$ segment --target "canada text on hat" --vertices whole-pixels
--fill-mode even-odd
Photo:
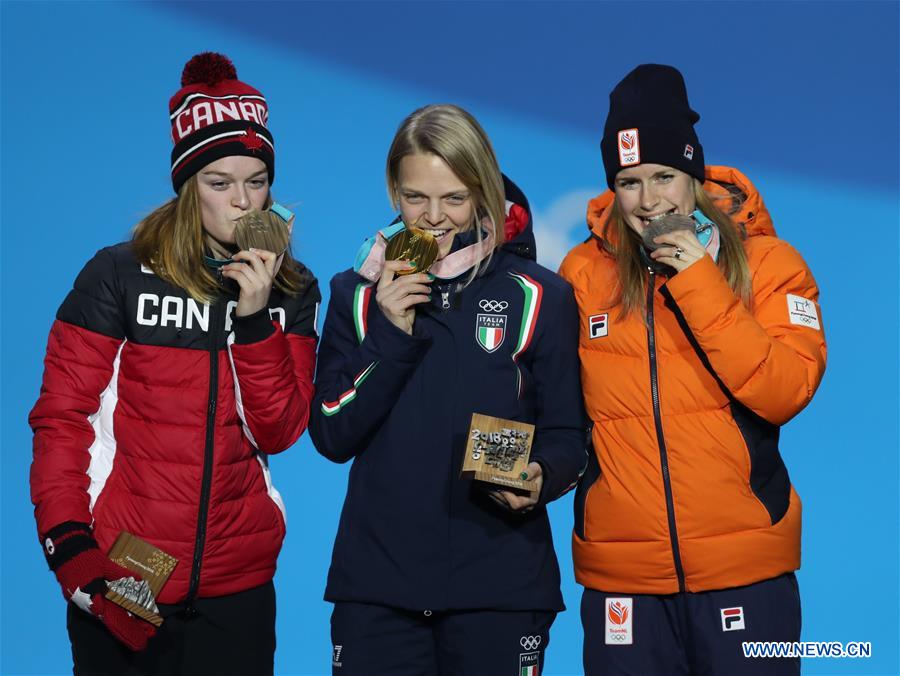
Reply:
[[[171,115],[173,140],[177,143],[189,134],[212,124],[233,120],[242,120],[256,123],[265,127],[268,121],[268,113],[263,96],[253,95],[230,95],[215,97],[202,93],[197,93],[186,98],[179,109]]]

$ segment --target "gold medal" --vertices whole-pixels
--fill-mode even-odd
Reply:
[[[405,260],[415,263],[416,267],[411,269],[398,271],[396,275],[402,275],[427,271],[437,258],[439,251],[438,243],[433,236],[418,227],[407,225],[404,229],[392,236],[387,245],[385,255],[385,260]]]
[[[253,210],[238,220],[234,231],[235,241],[240,250],[258,249],[268,251],[277,254],[283,253],[288,247],[290,236],[286,222],[280,217],[269,210],[263,211]]]

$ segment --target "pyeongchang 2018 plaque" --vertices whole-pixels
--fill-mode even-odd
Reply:
[[[525,480],[521,478],[529,463],[529,458],[534,436],[534,425],[475,413],[472,418],[462,469],[461,476],[493,484],[519,494],[537,497],[538,491],[536,482],[532,480]]]

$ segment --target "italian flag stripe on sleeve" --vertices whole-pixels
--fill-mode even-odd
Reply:
[[[334,402],[322,402],[321,409],[324,415],[331,416],[337,413],[356,398],[357,394],[357,389],[374,370],[378,362],[374,362],[365,369],[354,378],[353,387],[342,394]]]
[[[535,328],[540,311],[543,292],[543,286],[525,274],[515,273],[509,273],[522,289],[525,296],[525,299],[518,342],[512,356],[513,361],[517,360],[520,355],[528,348],[533,337]],[[518,393],[521,398],[521,373],[518,375]]]
[[[353,301],[353,315],[356,332],[359,342],[362,343],[367,332],[367,316],[369,300],[372,292],[373,284],[369,283],[359,283],[355,289]]]
[[[510,273],[524,291],[525,300],[518,342],[512,356],[515,361],[528,347],[532,339],[535,327],[540,310],[543,290],[541,285],[526,275],[517,273]]]

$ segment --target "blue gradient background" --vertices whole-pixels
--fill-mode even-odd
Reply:
[[[784,429],[781,448],[805,507],[801,584],[805,640],[873,641],[873,657],[862,660],[804,660],[805,674],[897,674],[898,664],[898,265],[898,4],[894,2],[693,3],[162,3],[2,2],[2,274],[2,674],[53,674],[71,671],[62,599],[38,547],[28,492],[31,435],[25,419],[38,394],[46,336],[56,309],[83,263],[100,247],[122,240],[141,216],[169,197],[167,100],[176,91],[183,63],[197,51],[220,50],[234,59],[240,76],[267,94],[278,151],[277,198],[298,211],[295,249],[323,283],[350,263],[358,243],[391,216],[381,175],[392,132],[407,113],[426,102],[453,101],[471,110],[488,130],[504,169],[528,194],[535,211],[541,261],[554,268],[566,249],[583,238],[585,201],[605,185],[598,146],[610,88],[638,62],[672,63],[684,71],[708,162],[736,165],[758,183],[781,235],[803,253],[818,278],[830,352],[828,372],[813,404]],[[305,436],[291,451],[273,460],[273,475],[289,506],[289,531],[276,580],[279,595],[277,673],[330,674],[329,606],[321,598],[348,470],[319,458]],[[570,496],[550,506],[569,608],[555,623],[545,675],[581,673],[580,588],[573,583],[570,558],[571,502]]]

